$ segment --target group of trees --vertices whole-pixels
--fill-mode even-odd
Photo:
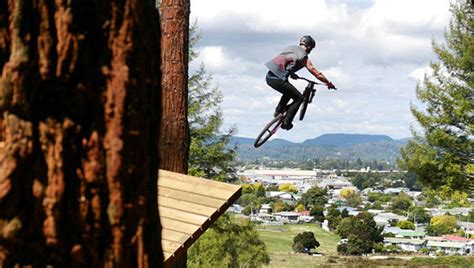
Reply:
[[[405,187],[411,190],[421,190],[421,184],[417,183],[415,174],[410,172],[400,172],[382,173],[369,172],[365,173],[348,173],[343,175],[348,177],[352,177],[352,182],[360,191],[367,188],[382,189],[393,187]]]
[[[350,216],[343,219],[340,222],[337,226],[336,233],[343,239],[347,239],[347,242],[339,244],[337,248],[338,253],[344,255],[359,255],[371,253],[375,246],[375,244],[383,241],[382,230],[383,232],[383,227],[378,227],[371,214],[363,211],[356,216]]]
[[[313,232],[305,231],[305,232],[297,234],[294,238],[292,247],[295,252],[302,253],[309,253],[311,250],[320,246],[320,243],[316,239]]]

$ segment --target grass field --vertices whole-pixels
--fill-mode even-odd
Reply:
[[[257,230],[258,230],[260,237],[266,244],[271,260],[269,267],[319,267],[327,261],[327,256],[337,254],[336,248],[340,238],[336,235],[326,231],[314,224],[299,224],[289,225],[275,226],[259,226]],[[323,257],[315,257],[304,254],[295,254],[292,249],[293,239],[298,233],[301,233],[305,231],[309,231],[313,232],[320,245],[315,251],[324,255]]]
[[[271,259],[270,264],[266,267],[332,267],[360,267],[364,268],[381,267],[422,267],[429,268],[434,267],[438,268],[445,267],[474,267],[474,257],[440,257],[435,259],[425,256],[419,256],[422,258],[413,258],[405,256],[392,257],[388,257],[384,260],[372,260],[365,257],[347,257],[337,256],[337,244],[339,241],[339,237],[332,233],[323,230],[318,226],[314,224],[293,224],[295,225],[271,226],[258,226],[257,230],[261,238],[265,243]],[[295,254],[292,249],[293,239],[297,234],[305,231],[309,231],[313,232],[320,245],[314,252],[322,253],[324,256],[312,256],[305,254]]]

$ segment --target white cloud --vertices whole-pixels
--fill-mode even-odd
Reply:
[[[409,78],[411,78],[418,82],[422,82],[424,78],[425,75],[431,76],[433,73],[433,71],[431,67],[429,66],[425,66],[423,67],[417,68],[414,70],[409,74]]]
[[[431,38],[440,38],[449,20],[449,0],[387,0],[345,1],[301,0],[290,2],[286,0],[260,1],[242,0],[236,1],[198,0],[191,3],[191,19],[197,18],[204,38],[199,45],[200,56],[193,65],[203,61],[224,95],[223,108],[226,126],[237,125],[241,136],[254,137],[271,117],[274,107],[281,95],[266,85],[265,78],[266,69],[264,63],[286,46],[297,42],[300,35],[311,34],[317,38],[317,47],[310,57],[317,68],[336,84],[338,91],[319,90],[314,103],[308,109],[308,115],[303,122],[296,122],[294,131],[279,133],[280,137],[295,141],[299,141],[326,133],[344,132],[353,133],[387,134],[395,138],[410,136],[409,126],[413,121],[409,108],[410,102],[415,100],[415,84],[429,68],[427,64],[435,58],[431,48]],[[307,85],[302,81],[290,81],[301,90]],[[311,78],[310,74],[303,70],[302,75]]]

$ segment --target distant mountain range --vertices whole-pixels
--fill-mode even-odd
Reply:
[[[242,160],[254,160],[258,158],[268,157],[277,160],[286,160],[303,161],[309,158],[332,159],[341,159],[354,160],[358,158],[365,160],[371,160],[373,159],[394,161],[399,155],[400,148],[404,146],[410,139],[408,138],[396,140],[386,135],[346,134],[325,134],[313,139],[309,139],[300,143],[296,143],[282,139],[274,139],[269,141],[259,148],[253,148],[254,139],[241,137],[232,137],[230,145],[238,145],[238,158]]]

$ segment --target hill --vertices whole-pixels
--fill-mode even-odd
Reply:
[[[384,135],[375,135],[353,134],[325,134],[314,139],[310,139],[303,142],[302,144],[306,146],[325,145],[341,147],[348,147],[360,144],[368,143],[381,142],[390,142],[394,140],[388,136]]]
[[[384,135],[344,134],[326,134],[312,139],[308,139],[301,143],[295,143],[281,139],[270,140],[260,148],[254,148],[253,145],[254,140],[250,138],[234,137],[231,141],[231,145],[237,144],[238,148],[237,152],[239,160],[254,160],[266,157],[277,160],[284,160],[303,161],[309,158],[353,160],[359,158],[363,160],[372,160],[372,159],[393,161],[398,157],[400,148],[406,144],[407,140],[395,140],[388,136]]]

